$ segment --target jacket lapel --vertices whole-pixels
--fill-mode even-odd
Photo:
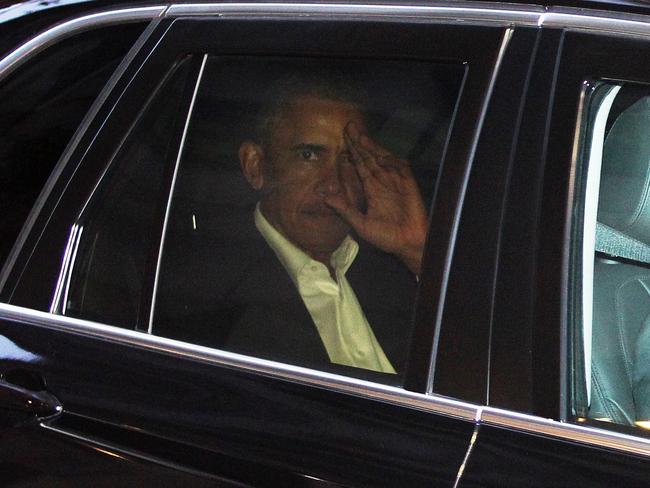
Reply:
[[[241,279],[229,300],[242,304],[240,317],[235,326],[229,342],[233,347],[240,345],[246,348],[246,352],[262,357],[305,365],[329,363],[329,359],[312,319],[291,279],[271,249],[262,240],[256,248],[255,256],[242,271]]]
[[[360,242],[360,252],[346,275],[355,293],[376,338],[396,371],[401,371],[408,351],[412,326],[413,306],[416,288],[416,278],[393,256],[379,251],[367,244]]]

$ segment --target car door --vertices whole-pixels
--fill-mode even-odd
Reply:
[[[516,151],[513,156],[508,199],[502,225],[502,244],[492,326],[489,398],[461,486],[611,486],[620,482],[626,486],[645,486],[648,474],[648,444],[641,415],[634,412],[645,405],[632,372],[643,367],[635,348],[645,348],[639,331],[646,299],[643,294],[632,295],[629,287],[641,286],[648,263],[622,250],[632,239],[607,216],[615,213],[624,220],[638,204],[629,184],[645,187],[634,175],[635,159],[643,157],[643,123],[629,125],[647,92],[648,66],[637,61],[648,49],[646,18],[621,20],[613,16],[557,9],[545,16]],[[619,244],[611,245],[615,233]]]
[[[483,307],[491,290],[458,272],[473,247],[491,257],[498,227],[486,222],[484,236],[465,236],[461,213],[468,188],[476,199],[485,165],[472,166],[492,98],[509,86],[510,104],[498,118],[501,130],[490,129],[500,155],[509,152],[537,32],[535,12],[454,8],[279,5],[205,5],[175,5],[144,35],[111,80],[61,158],[22,231],[2,272],[3,395],[15,451],[10,459],[15,482],[47,483],[49,479],[110,483],[126,468],[130,484],[154,477],[172,486],[178,479],[235,486],[453,486],[475,433],[476,405],[486,398],[489,324]],[[239,354],[213,339],[212,324],[228,324],[237,307],[224,308],[215,316],[208,299],[225,279],[228,262],[208,276],[227,246],[239,246],[242,205],[249,219],[254,205],[236,166],[214,172],[223,154],[230,154],[239,136],[234,116],[245,113],[269,78],[295,69],[320,71],[356,72],[379,113],[378,137],[390,150],[407,152],[430,210],[430,230],[414,305],[398,314],[412,316],[413,331],[406,365],[396,376],[353,368]],[[497,192],[486,198],[490,219],[497,218],[502,196]],[[64,459],[82,452],[87,460],[80,471]],[[494,263],[487,260],[479,274],[493,283]],[[278,313],[272,300],[262,310],[264,320]],[[463,293],[478,293],[471,307],[463,307]],[[465,337],[470,319],[477,319],[473,341]],[[462,217],[476,220],[475,202]],[[506,173],[497,173],[493,180],[503,186]],[[451,260],[458,248],[459,257],[450,275]],[[43,456],[32,456],[36,441]],[[274,298],[272,281],[264,288]],[[394,297],[383,295],[387,308]],[[32,412],[35,401],[44,407]]]

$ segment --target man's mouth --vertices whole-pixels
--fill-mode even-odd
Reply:
[[[327,207],[320,207],[316,208],[311,208],[305,209],[301,212],[310,216],[317,217],[330,218],[335,217],[339,217],[338,213],[334,209]]]

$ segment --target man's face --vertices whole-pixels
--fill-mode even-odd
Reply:
[[[263,149],[261,199],[260,203],[262,212],[277,230],[312,257],[326,255],[335,250],[350,230],[345,221],[325,203],[325,197],[341,193],[353,205],[360,209],[363,202],[363,193],[360,180],[350,159],[344,136],[344,130],[348,124],[354,123],[361,131],[365,131],[364,119],[357,107],[351,104],[308,96],[294,98],[274,126],[269,144]]]

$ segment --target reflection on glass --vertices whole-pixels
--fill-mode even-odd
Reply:
[[[411,317],[428,224],[428,209],[464,67],[428,63],[346,60],[210,57],[190,125],[173,197],[159,279],[152,333],[245,354],[302,365],[350,372],[354,368],[393,375],[403,370],[410,339]]]
[[[184,122],[187,115],[180,109],[186,84],[192,82],[188,69],[189,59],[177,65],[143,103],[144,108],[112,160],[102,161],[107,168],[80,214],[72,229],[78,228],[60,274],[61,278],[53,304],[56,311],[66,315],[129,328],[146,327],[148,320],[147,266],[152,249],[156,249],[162,213],[159,208],[164,195],[163,182],[168,164],[172,164],[177,154],[173,136],[179,121]]]

